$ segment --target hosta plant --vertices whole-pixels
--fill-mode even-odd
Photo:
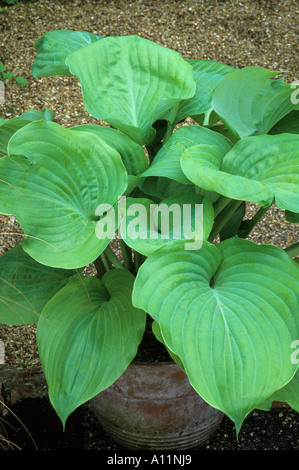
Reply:
[[[291,100],[294,89],[274,72],[254,65],[238,69],[215,61],[183,58],[179,53],[137,36],[101,37],[87,32],[53,31],[45,34],[36,42],[37,54],[33,64],[33,76],[73,75],[80,81],[85,109],[99,123],[64,127],[53,121],[49,110],[35,111],[0,123],[0,213],[16,217],[24,232],[23,242],[0,257],[1,287],[0,322],[10,324],[37,323],[37,343],[48,386],[50,399],[64,426],[71,412],[116,381],[134,359],[147,325],[151,325],[156,338],[186,373],[192,386],[212,406],[223,411],[235,424],[238,433],[246,416],[255,408],[269,409],[273,400],[284,400],[299,412],[299,286],[298,243],[285,248],[248,241],[248,235],[273,204],[284,211],[285,218],[291,223],[299,222],[299,107]],[[246,215],[246,202],[255,203],[259,209],[250,220]],[[83,269],[92,263],[96,270],[95,276],[86,276]],[[111,247],[116,233],[122,256]]]

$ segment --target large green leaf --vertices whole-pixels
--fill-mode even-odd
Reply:
[[[144,172],[141,176],[143,177],[156,176],[166,177],[183,184],[189,184],[193,180],[188,179],[182,170],[181,165],[181,157],[186,150],[198,144],[215,145],[219,150],[219,152],[222,157],[232,148],[232,143],[225,137],[218,133],[214,132],[207,128],[195,125],[183,126],[176,130],[156,155],[149,169]]]
[[[7,146],[10,139],[15,132],[19,129],[31,122],[43,119],[47,121],[52,119],[54,113],[48,109],[45,109],[44,112],[33,110],[28,111],[21,115],[17,117],[13,118],[9,120],[3,120],[3,122],[0,122],[0,156],[7,155]]]
[[[56,294],[45,306],[39,318],[37,329],[37,340],[39,352],[47,381],[50,400],[64,425],[67,418],[77,407],[108,387],[121,376],[135,356],[145,328],[146,313],[132,306],[131,296],[134,278],[127,270],[116,269],[106,273],[101,281],[98,277],[91,277],[73,280]]]
[[[213,95],[212,106],[215,112],[219,115],[221,119],[237,136],[241,138],[253,135],[267,134],[270,129],[287,114],[296,107],[291,100],[291,95],[293,91],[290,84],[284,82],[283,79],[273,80],[278,72],[259,67],[251,66],[236,71],[225,76],[216,88]]]
[[[44,34],[35,42],[34,46],[38,52],[36,59],[33,63],[32,74],[35,77],[62,75],[70,75],[69,69],[65,63],[65,60],[68,54],[94,42],[98,41],[101,37],[85,31],[59,30],[54,30]]]
[[[10,157],[0,158],[0,212],[4,214],[13,214],[18,220],[26,236],[23,245],[24,250],[40,263],[51,266],[69,269],[82,267],[95,260],[106,247],[110,239],[99,240],[95,234],[96,220],[96,208],[103,203],[114,205],[127,186],[127,174],[119,154],[98,137],[90,133],[76,132],[52,122],[39,121],[24,127],[15,133],[10,142],[8,148]]]
[[[198,145],[185,151],[181,158],[181,166],[188,179],[197,185],[207,190],[216,192],[233,199],[250,201],[265,206],[269,206],[275,197],[276,205],[280,208],[296,212],[299,206],[299,136],[294,134],[252,136],[238,141],[232,149],[223,157],[216,146]]]
[[[130,198],[126,198],[126,215],[123,219],[119,231],[121,238],[125,240],[126,244],[141,254],[148,256],[162,246],[172,240],[177,239],[184,239],[187,245],[191,245],[198,248],[200,243],[208,238],[212,228],[214,219],[213,207],[209,199],[194,193],[187,193],[169,197],[156,204],[150,199]]]
[[[214,246],[205,241],[202,248],[196,251],[185,251],[181,241],[171,242],[148,257],[139,270],[133,292],[133,304],[149,313],[160,325],[161,333],[168,348],[179,357],[192,385],[206,401],[226,414],[234,421],[238,432],[245,417],[261,402],[290,381],[298,366],[290,361],[291,343],[299,337],[299,266],[280,248],[269,245],[257,245],[247,240],[233,238]]]
[[[76,274],[76,270],[66,270],[49,267],[38,263],[25,252],[19,244],[0,257],[0,323],[14,325],[20,325],[28,323],[37,323],[39,315],[43,308],[50,298],[68,282],[70,278]]]
[[[115,129],[109,127],[97,125],[82,125],[71,128],[72,130],[79,131],[90,132],[96,135],[102,139],[119,153],[126,168],[128,175],[138,175],[147,169],[149,165],[146,155],[142,147],[135,142],[127,135]]]
[[[181,100],[190,98],[194,95],[196,87],[191,66],[185,61],[179,53],[137,36],[123,36],[121,37],[108,37],[68,55],[66,63],[72,73],[78,77],[82,87],[83,97],[85,108],[91,115],[104,121],[132,137],[140,146],[151,142],[155,136],[155,131],[152,125],[170,108]]]

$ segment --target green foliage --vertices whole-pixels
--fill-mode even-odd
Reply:
[[[28,86],[28,81],[22,76],[15,76],[15,74],[11,72],[5,72],[6,68],[2,62],[0,60],[0,80],[7,80],[11,81],[14,77],[16,81],[16,84],[20,87],[24,86]]]
[[[8,5],[13,5],[19,3],[19,1],[23,1],[21,0],[2,0],[2,2]],[[22,0],[25,1],[32,2],[36,0]]]
[[[16,4],[20,1],[18,0],[4,0],[2,1],[8,5]]]
[[[299,280],[298,243],[284,249],[271,245],[259,245],[245,239],[273,203],[285,211],[285,217],[291,223],[297,223],[299,212],[299,160],[298,109],[291,101],[292,88],[281,79],[276,80],[277,73],[260,67],[246,67],[239,70],[214,61],[186,60],[177,52],[136,36],[102,38],[91,33],[59,30],[46,33],[36,42],[37,54],[32,70],[34,77],[75,74],[81,83],[83,103],[91,115],[106,122],[110,126],[86,125],[67,128],[52,122],[50,111],[33,111],[0,124],[0,212],[16,216],[25,233],[22,245],[5,254],[0,261],[0,321],[11,324],[36,321],[38,346],[48,385],[50,399],[63,423],[75,408],[112,384],[133,360],[143,335],[147,313],[153,321],[153,332],[186,373],[193,387],[208,403],[226,413],[235,423],[238,433],[246,416],[255,408],[269,409],[272,400],[283,399],[299,411],[298,364],[295,347],[299,338]],[[118,229],[122,254],[121,261],[108,245]],[[244,220],[246,202],[255,202],[261,207],[251,220]],[[83,277],[83,268],[93,262],[98,276]],[[166,230],[162,208],[174,211]],[[175,218],[175,208],[181,214],[188,205],[190,218]],[[201,217],[203,222],[199,233],[197,224]],[[193,125],[184,119],[193,118]]]

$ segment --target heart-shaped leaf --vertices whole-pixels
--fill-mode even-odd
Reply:
[[[290,84],[284,82],[283,79],[273,80],[278,72],[259,67],[251,66],[236,71],[225,76],[216,88],[213,95],[212,106],[214,110],[231,131],[235,133],[237,137],[241,138],[253,135],[267,134],[270,129],[287,114],[296,107],[291,100],[291,95],[293,91]]]
[[[203,240],[207,239],[212,229],[214,217],[213,207],[209,199],[194,193],[187,193],[169,197],[156,204],[150,199],[126,198],[126,214],[122,221],[119,232],[122,239],[124,239],[127,245],[143,255],[147,256],[165,244],[174,239],[184,239],[189,247],[194,246],[194,249],[198,249]]]
[[[135,356],[145,328],[146,313],[132,306],[131,296],[134,280],[134,276],[126,270],[120,269],[115,269],[106,273],[101,281],[98,277],[89,277],[82,279],[75,278],[55,295],[45,306],[39,318],[37,329],[37,343],[48,386],[50,400],[64,425],[67,418],[77,407],[108,387],[121,376]]]
[[[176,51],[164,47],[138,36],[124,36],[120,37],[108,37],[67,56],[66,63],[72,74],[76,75],[81,83],[85,108],[91,115],[104,121],[128,135],[141,145],[145,145],[153,140],[155,136],[155,131],[152,126],[166,111],[181,100],[190,98],[194,95],[196,88],[192,68]]]
[[[4,214],[12,214],[16,216],[26,236],[22,246],[27,253],[39,262],[50,266],[68,269],[83,267],[96,259],[109,243],[109,239],[99,240],[96,235],[96,208],[103,203],[114,205],[127,187],[127,174],[119,154],[98,137],[90,133],[76,132],[52,122],[39,121],[24,127],[14,134],[9,143],[8,149],[10,157],[0,158],[0,197],[1,203],[0,212]]]
[[[59,30],[54,30],[46,33],[37,40],[34,45],[38,52],[36,59],[33,63],[32,74],[35,77],[62,75],[70,75],[69,68],[65,65],[65,60],[68,54],[77,50],[87,45],[102,39],[101,37],[85,31]]]
[[[192,385],[206,401],[226,414],[234,421],[238,432],[244,419],[256,406],[290,381],[299,366],[291,362],[290,344],[299,337],[299,266],[280,248],[269,245],[257,245],[247,240],[233,238],[215,245],[205,242],[199,251],[185,251],[181,241],[174,241],[154,252],[140,267],[133,290],[133,304],[147,311],[160,325],[161,333],[168,348],[179,357]]]
[[[20,325],[30,323],[37,323],[39,315],[45,305],[56,292],[69,282],[70,277],[79,274],[74,270],[68,270],[52,268],[38,263],[25,252],[19,244],[0,257],[0,323],[12,325]]]
[[[219,149],[215,146],[199,145],[185,151],[181,159],[181,166],[188,179],[198,186],[207,190],[217,192],[229,198],[254,202],[264,206],[269,206],[275,197],[276,205],[280,208],[296,212],[299,206],[299,136],[294,134],[283,134],[279,135],[268,135],[248,137],[238,141],[232,149],[224,156],[220,154]]]

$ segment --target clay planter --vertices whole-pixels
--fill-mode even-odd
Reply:
[[[152,363],[145,363],[133,362],[119,379],[110,387],[93,398],[90,402],[92,408],[105,431],[117,442],[125,448],[133,450],[138,449],[183,449],[181,450],[196,448],[205,442],[215,431],[222,421],[223,413],[207,404],[195,391],[191,386],[185,373],[174,362]]]

